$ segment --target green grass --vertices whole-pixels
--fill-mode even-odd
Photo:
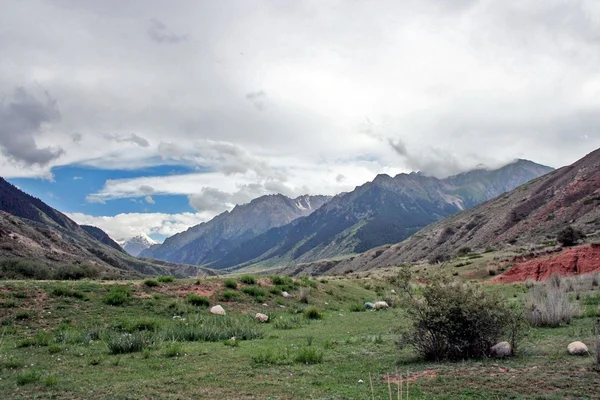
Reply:
[[[243,293],[247,294],[254,297],[262,297],[266,296],[266,292],[265,289],[258,287],[253,286],[249,286],[242,289]]]
[[[233,289],[237,289],[238,284],[237,283],[237,282],[232,279],[226,279],[225,281],[224,279],[223,285],[227,288]]]
[[[416,359],[411,348],[399,350],[397,342],[400,330],[410,322],[401,306],[381,312],[349,312],[366,301],[376,300],[375,287],[383,294],[390,288],[374,275],[365,280],[330,278],[310,286],[310,307],[299,302],[298,287],[292,293],[294,298],[269,297],[269,288],[252,286],[265,291],[266,307],[238,291],[226,288],[241,295],[235,302],[222,304],[227,311],[227,317],[209,315],[208,310],[186,303],[187,291],[197,290],[193,280],[176,280],[170,285],[162,285],[158,296],[153,296],[143,282],[124,286],[130,294],[120,306],[109,305],[103,301],[114,285],[91,281],[76,283],[3,281],[2,300],[13,299],[12,294],[21,291],[29,296],[16,301],[16,307],[0,308],[0,391],[3,398],[88,398],[92,392],[97,398],[195,398],[218,399],[230,398],[341,399],[389,399],[385,377],[398,371],[411,376],[410,399],[521,399],[596,398],[600,387],[591,357],[568,357],[565,346],[572,340],[583,340],[593,352],[591,328],[595,318],[584,316],[557,328],[532,328],[526,340],[521,343],[521,356],[502,360],[483,360],[448,363],[426,362]],[[485,290],[500,291],[513,301],[522,299],[526,290],[520,285],[495,286],[484,285]],[[224,295],[222,277],[202,280],[204,285],[211,285],[211,279],[219,281],[209,301],[217,305]],[[55,287],[67,287],[85,294],[85,298],[51,295]],[[260,324],[252,318],[257,311],[271,316],[271,324]],[[313,307],[322,319],[305,319]],[[30,318],[18,320],[14,316],[26,311]],[[518,385],[506,385],[513,375],[518,377]],[[591,291],[580,294],[582,301],[595,293]],[[30,346],[16,347],[22,341],[29,341]],[[369,374],[373,382],[373,395],[370,388]],[[450,265],[448,275],[457,270]]]
[[[160,284],[157,280],[153,279],[147,279],[144,281],[144,285],[148,287],[156,287],[160,285]]]
[[[170,283],[174,282],[174,277],[172,276],[159,276],[155,279],[159,282],[162,283]]]
[[[199,307],[207,307],[210,305],[210,301],[207,297],[201,296],[191,293],[187,295],[187,302],[192,305]]]
[[[253,285],[257,282],[255,277],[251,275],[244,275],[240,277],[240,281],[245,284],[249,285]]]

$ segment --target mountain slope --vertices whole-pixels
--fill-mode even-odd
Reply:
[[[393,178],[386,175],[378,175],[373,181],[358,187],[352,192],[337,196],[311,215],[294,222],[291,226],[270,230],[259,236],[242,244],[211,264],[211,268],[240,268],[259,263],[263,265],[279,265],[294,264],[362,252],[381,245],[401,241],[425,226],[447,216],[485,201],[548,172],[553,169],[525,160],[520,160],[495,170],[480,169],[443,179],[429,177],[418,173],[400,174]]]
[[[236,206],[233,210],[224,212],[209,221],[190,228],[186,231],[175,235],[166,239],[163,244],[152,246],[141,253],[139,257],[147,257],[198,265],[209,264],[240,244],[272,228],[285,225],[300,217],[308,215],[328,201],[331,197],[325,196],[301,196],[294,199],[279,194],[259,197],[246,204]]]
[[[137,259],[128,255],[101,230],[94,227],[82,227],[61,213],[37,199],[23,192],[0,177],[0,262],[14,259],[31,261],[36,268],[54,270],[76,265],[86,265],[94,267],[105,276],[120,277],[160,274],[172,274],[179,277],[195,276],[199,271],[199,267]],[[214,272],[202,269],[202,273],[214,274]]]
[[[390,266],[427,259],[436,260],[455,256],[459,248],[466,247],[480,251],[490,248],[498,249],[529,244],[536,244],[555,239],[558,232],[568,225],[573,225],[588,234],[598,232],[600,228],[600,148],[571,165],[559,169],[526,184],[506,194],[471,209],[446,218],[425,228],[405,241],[394,245],[375,249],[348,260],[322,265],[305,265],[298,269],[307,272],[319,270],[323,273],[340,273],[349,270],[358,271]]]
[[[85,231],[91,236],[100,242],[113,248],[121,252],[125,252],[126,251],[105,232],[99,228],[94,226],[86,225],[81,225],[81,228]]]
[[[141,233],[141,234],[134,237],[124,242],[122,246],[125,251],[132,256],[137,257],[143,251],[154,245],[158,243],[145,234]]]

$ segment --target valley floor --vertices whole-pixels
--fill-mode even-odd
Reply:
[[[398,328],[410,323],[401,308],[358,312],[364,301],[380,300],[390,290],[367,278],[351,279],[298,279],[294,285],[287,281],[276,287],[266,278],[254,284],[243,284],[235,277],[237,288],[225,288],[223,278],[198,281],[163,282],[154,287],[138,282],[120,282],[126,289],[120,303],[115,284],[96,281],[68,282],[0,282],[0,391],[2,398],[75,399],[85,398],[116,399],[381,399],[397,398],[399,375],[403,376],[403,399],[594,399],[600,392],[600,375],[592,357],[574,357],[567,354],[567,343],[582,339],[593,352],[591,328],[595,318],[590,313],[561,328],[533,328],[522,344],[518,357],[501,360],[486,360],[451,363],[430,363],[417,360],[410,349],[398,350]],[[211,317],[206,309],[192,304],[203,304],[188,297],[190,292],[208,297],[211,304],[221,304],[229,312],[227,317]],[[526,291],[525,286],[501,286],[508,296],[519,299]],[[136,338],[141,338],[139,351],[117,354],[120,345],[125,346]],[[270,315],[271,323],[262,324],[252,318],[257,311]],[[285,300],[279,292],[286,288],[295,298]],[[307,307],[318,307],[313,319],[308,319]],[[230,332],[236,332],[237,340],[227,340]],[[243,341],[244,335],[258,337]],[[406,392],[407,375],[409,398]],[[309,305],[299,300],[304,297]]]

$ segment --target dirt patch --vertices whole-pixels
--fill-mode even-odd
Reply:
[[[400,376],[401,373],[395,374],[386,374],[381,377],[382,381],[386,383],[394,384],[398,385],[407,381],[411,383],[423,378],[430,379],[437,378],[438,374],[437,370],[427,369],[420,372],[409,375],[407,379],[405,375]]]
[[[564,276],[588,274],[593,273],[600,272],[600,245],[586,245],[564,250],[556,255],[536,258],[517,264],[508,271],[492,279],[491,282],[496,283],[514,283],[523,282],[528,279],[539,281],[548,279],[555,274]]]

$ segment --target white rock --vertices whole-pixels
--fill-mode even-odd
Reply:
[[[391,294],[396,294],[396,292],[393,288],[391,291]]]
[[[567,348],[569,354],[574,355],[587,355],[589,354],[588,347],[583,343],[579,341],[575,341],[575,342],[570,343]]]
[[[500,358],[509,357],[512,353],[512,351],[510,343],[504,341],[497,344],[490,349],[490,355],[493,357]]]
[[[260,313],[256,313],[255,318],[259,320],[259,321],[263,323],[268,322],[269,318],[269,316],[265,314]]]
[[[377,301],[379,302],[375,302],[373,308],[376,309],[385,309],[389,308],[389,306],[387,302],[383,301]]]
[[[221,305],[215,305],[217,306],[213,306],[210,310],[210,313],[217,315],[220,315],[224,316],[227,314]]]
[[[288,292],[284,291],[283,290],[282,295],[285,298],[290,298],[291,296]]]

